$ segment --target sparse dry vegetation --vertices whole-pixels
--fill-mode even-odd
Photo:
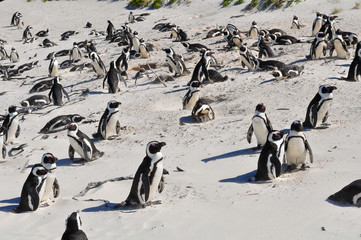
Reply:
[[[336,14],[340,13],[343,9],[339,8],[334,8],[331,12],[331,14]]]

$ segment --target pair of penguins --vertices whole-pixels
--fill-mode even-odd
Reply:
[[[306,168],[305,164],[307,152],[308,150],[311,163],[313,162],[313,156],[311,148],[303,131],[303,127],[314,128],[327,121],[329,109],[333,99],[333,90],[338,89],[334,86],[328,85],[323,85],[319,87],[319,91],[311,101],[307,108],[306,119],[304,123],[298,121],[294,121],[291,126],[290,132],[286,139],[283,138],[284,133],[273,129],[270,121],[265,112],[266,108],[264,104],[257,104],[254,117],[247,133],[247,141],[251,143],[252,134],[255,133],[257,140],[257,149],[264,145],[261,152],[258,162],[257,174],[249,180],[251,181],[271,180],[281,176],[282,164],[285,155],[287,160],[288,170],[295,170],[300,164],[302,169]]]

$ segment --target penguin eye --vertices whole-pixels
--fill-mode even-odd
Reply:
[[[151,145],[154,147],[158,144],[155,142]]]

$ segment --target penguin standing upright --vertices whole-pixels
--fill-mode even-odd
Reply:
[[[308,106],[306,116],[305,123],[304,121],[303,126],[311,128],[315,128],[321,124],[325,123],[327,121],[329,114],[329,108],[331,105],[333,98],[333,93],[332,95],[333,90],[337,89],[336,86],[332,86],[327,84],[325,85],[321,85],[319,88],[318,92],[312,100]]]
[[[1,147],[2,157],[4,159],[6,158],[7,152],[6,145],[2,142],[4,141],[0,142]],[[3,137],[5,130],[1,125],[0,130],[0,137]]]
[[[32,28],[30,25],[26,27],[23,33],[23,35],[22,39],[26,40],[32,38],[32,32],[31,34],[30,29],[32,29]]]
[[[11,50],[10,57],[10,61],[14,63],[19,61],[20,59],[19,60],[19,55],[15,48],[12,48]]]
[[[141,39],[140,41],[139,48],[139,52],[141,57],[144,58],[149,58],[150,56],[150,54],[148,46],[147,46],[145,42],[144,44],[144,39]]]
[[[106,21],[108,22],[108,25],[106,30],[107,32],[106,40],[110,40],[112,38],[115,31],[115,30],[114,26],[110,20]]]
[[[332,57],[333,51],[336,50],[337,58],[347,58],[348,54],[347,46],[342,36],[342,31],[343,30],[339,29],[335,32],[335,37],[332,41],[332,46],[330,50],[330,57]]]
[[[176,54],[172,48],[167,48],[162,50],[166,52],[166,61],[168,65],[169,69],[169,70],[172,74],[174,70],[175,74],[174,76],[180,75],[178,76],[190,74],[186,67],[184,63],[182,55],[180,55]]]
[[[259,56],[257,57],[262,58],[264,56],[265,58],[274,57],[275,57],[275,54],[274,54],[272,49],[265,43],[264,38],[263,36],[259,36],[258,40],[257,45],[259,49]]]
[[[52,77],[58,77],[59,73],[59,63],[55,56],[53,56],[49,65],[49,76]]]
[[[62,236],[61,240],[88,240],[87,236],[86,235],[82,230],[82,222],[81,220],[78,212],[73,212],[66,220],[66,229]]]
[[[295,120],[291,125],[290,133],[287,136],[285,142],[285,159],[289,170],[293,170],[301,165],[301,168],[304,169],[306,168],[306,160],[307,150],[309,153],[309,158],[311,163],[313,163],[313,155],[312,150],[304,133],[303,132],[303,125],[301,121]]]
[[[91,52],[89,55],[90,59],[92,59],[92,63],[93,69],[97,75],[98,78],[101,77],[105,76],[106,72],[106,68],[103,62],[100,58],[98,54],[95,52]]]
[[[137,53],[139,53],[140,37],[139,39],[138,32],[134,31],[132,38],[132,46],[133,50]]]
[[[294,16],[293,19],[291,27],[291,29],[300,29],[301,27],[298,21],[298,17],[296,16]]]
[[[70,52],[70,60],[76,61],[81,59],[82,58],[82,54],[76,42],[74,42],[73,45],[73,47],[71,51]]]
[[[8,108],[8,114],[5,119],[3,123],[1,128],[2,128],[4,132],[3,143],[6,145],[11,143],[16,139],[14,138],[18,138],[20,134],[20,127],[18,117],[18,113],[16,110],[16,106],[13,106],[13,105]]]
[[[342,77],[343,80],[356,81],[361,81],[361,42],[359,42],[356,46],[355,55],[353,60],[349,68],[348,75],[345,79],[345,77]]]
[[[9,58],[10,58],[10,57],[7,52],[5,48],[4,47],[0,45],[0,60],[5,60]]]
[[[212,52],[209,50],[202,49],[201,52],[201,58],[200,60],[195,67],[193,73],[191,80],[191,81],[196,80],[200,81],[201,83],[204,81],[208,82],[209,80],[209,78],[208,69],[212,60],[213,60],[212,57],[213,52]]]
[[[163,156],[161,152],[162,147],[166,145],[164,142],[152,141],[147,144],[146,151],[146,155],[137,170],[134,177],[130,192],[127,198],[121,205],[134,206],[143,205],[149,203],[153,200],[156,191],[162,192],[164,187],[163,168]]]
[[[241,63],[242,67],[248,66],[247,67],[250,72],[251,71],[256,69],[256,58],[252,53],[245,45],[242,45],[238,48],[240,49]]]
[[[127,75],[126,71],[128,70],[128,62],[130,57],[129,48],[130,47],[125,47],[122,49],[122,53],[118,58],[115,63],[116,68],[122,76],[125,75]]]
[[[135,20],[135,16],[134,16],[132,11],[131,11],[128,16],[128,22],[131,23],[135,23],[136,21]]]
[[[115,67],[114,65],[114,61],[113,60],[110,64],[110,66],[109,70],[106,75],[103,81],[103,88],[104,90],[105,83],[107,80],[107,84],[109,93],[116,93],[120,91],[119,84],[119,77],[118,72]]]
[[[17,26],[19,23],[19,18],[23,16],[22,15],[21,13],[17,11],[17,12],[14,13],[11,20],[11,24],[9,25],[13,26]]]
[[[115,135],[118,135],[120,131],[120,124],[118,118],[119,109],[118,107],[121,103],[114,100],[112,100],[108,102],[107,107],[102,116],[99,122],[98,129],[97,133],[92,135],[94,138],[98,138],[107,139]]]
[[[316,18],[313,23],[312,28],[312,36],[316,36],[316,35],[320,30],[323,24],[323,21],[322,14],[318,12],[316,14]]]
[[[200,97],[200,90],[199,88],[201,84],[198,80],[193,80],[195,81],[191,81],[188,92],[186,94],[183,99],[183,109],[186,110],[192,110],[199,99]]]
[[[48,97],[51,101],[52,98],[53,100],[54,105],[59,106],[63,105],[63,94],[65,95],[68,100],[69,101],[70,101],[69,96],[68,94],[60,83],[60,81],[59,77],[55,77],[53,80],[53,84],[50,91],[48,95]]]
[[[251,37],[257,37],[259,36],[259,32],[260,32],[256,22],[254,20],[252,23],[251,29],[250,27],[249,34],[247,34]]]
[[[275,179],[281,175],[282,166],[282,162],[284,157],[284,143],[283,132],[278,131],[274,130],[268,134],[267,141],[264,146],[261,152],[258,161],[257,174],[249,180],[253,181],[262,181]]]
[[[255,114],[252,118],[252,122],[248,130],[247,135],[247,139],[248,143],[251,143],[251,138],[254,131],[257,141],[257,145],[256,149],[260,148],[266,143],[268,134],[273,130],[273,128],[269,119],[266,113],[265,114],[266,108],[266,106],[262,103],[258,103],[255,110]]]
[[[91,141],[89,137],[79,130],[78,125],[75,123],[70,123],[68,126],[68,130],[67,135],[70,143],[68,151],[69,157],[72,160],[74,160],[74,153],[77,152],[81,157],[83,159],[87,161],[92,161],[103,156],[104,152],[99,151],[95,146],[93,142]]]
[[[306,56],[306,58],[313,59],[319,59],[323,53],[324,56],[326,56],[327,43],[325,37],[325,33],[321,32],[316,33],[316,37],[313,41],[311,45],[310,51],[310,55],[308,56]]]
[[[18,208],[11,210],[15,213],[18,213],[26,211],[33,211],[37,210],[40,204],[44,190],[44,182],[47,176],[47,170],[43,165],[39,164],[35,164],[32,168],[30,173],[27,178],[23,186],[21,193],[20,202]]]
[[[56,167],[57,169],[56,161],[58,161],[58,159],[51,153],[44,153],[42,157],[41,164],[46,168],[47,172],[47,177],[44,183],[45,184],[44,188],[44,192],[42,198],[41,197],[41,202],[46,203],[49,201],[47,200],[53,200],[59,196],[60,191],[60,187],[58,182],[56,178]]]

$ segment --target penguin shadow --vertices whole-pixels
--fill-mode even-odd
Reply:
[[[182,89],[178,89],[170,91],[165,92],[162,94],[169,94],[179,92],[188,90],[188,88],[180,88]]]
[[[208,158],[202,159],[203,162],[207,163],[210,161],[220,160],[223,159],[228,158],[235,157],[243,155],[248,155],[259,154],[259,151],[254,149],[255,148],[248,148],[244,149],[238,150],[231,152],[230,152],[215,156]]]
[[[263,84],[273,82],[277,82],[276,79],[277,78],[272,78],[272,79],[261,82],[260,85]]]
[[[237,183],[241,184],[250,183],[257,183],[255,182],[250,182],[249,179],[256,175],[257,170],[255,170],[250,172],[249,172],[245,174],[240,175],[232,178],[228,178],[220,180],[218,181],[221,183]],[[261,183],[263,182],[258,182]]]
[[[78,85],[87,83],[99,80],[99,78],[90,78],[92,79],[82,81],[75,84],[70,85],[66,86],[63,87],[65,88],[71,88]]]
[[[349,64],[336,64],[336,66],[343,67],[349,67],[351,65]]]
[[[235,67],[233,68],[229,68],[222,71],[222,72],[235,71],[241,71],[246,69]],[[246,73],[249,71],[244,71],[246,72],[241,72],[240,74]]]
[[[120,206],[120,208],[118,203],[112,203],[108,202],[97,206],[93,207],[86,208],[81,211],[84,212],[96,212],[113,211],[127,211],[128,213],[132,212],[136,212],[138,210],[143,208],[141,208],[138,209],[133,207],[127,206]]]
[[[0,205],[2,203],[8,203],[13,205],[8,205],[0,207],[0,211],[5,212],[11,212],[11,210],[17,207],[20,201],[20,197],[16,197],[16,198],[7,199],[3,200],[0,201]]]
[[[179,121],[180,125],[189,124],[195,124],[191,115],[187,116],[184,116],[179,119]]]
[[[311,61],[312,60],[306,58],[304,59],[300,59],[295,61],[288,64],[289,65],[300,63],[307,62],[307,61]]]
[[[64,158],[62,159],[58,159],[58,161],[56,163],[57,167],[62,166],[81,166],[86,164],[87,162],[87,161],[82,159],[76,160],[74,160],[74,161],[68,158]]]

